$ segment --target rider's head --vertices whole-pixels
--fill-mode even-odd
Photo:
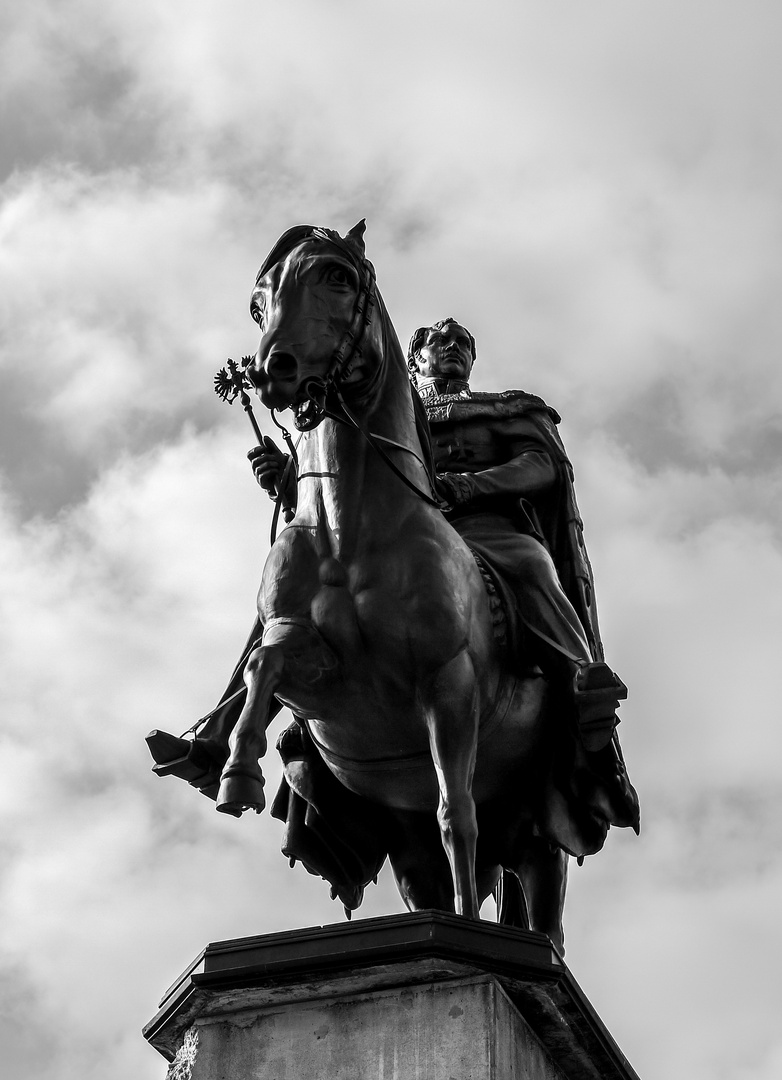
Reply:
[[[413,378],[442,378],[467,382],[475,359],[475,340],[469,332],[453,318],[449,317],[430,326],[417,329],[411,339],[408,351],[408,366]]]

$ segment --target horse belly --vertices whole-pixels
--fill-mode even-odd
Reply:
[[[395,760],[348,762],[320,752],[331,772],[343,785],[356,794],[389,808],[408,811],[434,813],[437,809],[439,794],[437,778],[429,752],[425,751],[419,755]]]
[[[488,734],[479,743],[473,786],[474,801],[479,805],[497,798],[510,797],[522,801],[527,793],[540,777],[546,759],[548,739],[546,708],[547,687],[544,678],[532,677],[517,681],[506,710],[495,726],[490,724]]]
[[[365,686],[357,692],[338,695],[333,701],[322,701],[316,715],[308,718],[308,727],[323,759],[336,778],[354,793],[387,806],[407,810],[436,810],[438,797],[437,779],[432,761],[426,724],[409,693],[409,687],[402,694],[396,687],[386,686],[383,693],[377,693],[378,688]]]
[[[310,720],[309,727],[324,760],[335,777],[354,793],[394,809],[431,813],[436,811],[439,799],[439,787],[428,743],[428,736],[423,718],[416,724],[409,723],[415,711],[406,714],[404,720],[384,714],[379,703],[376,711],[367,713],[365,701],[358,716],[349,709],[331,720]],[[482,710],[487,718],[484,733],[479,733],[476,767],[472,789],[476,805],[507,799],[520,806],[529,801],[541,775],[547,752],[546,685],[543,679],[533,677],[516,682],[498,713],[490,707]],[[344,722],[345,718],[357,721],[356,726]]]
[[[405,708],[397,710],[390,707],[393,703],[388,696],[378,697],[372,692],[373,688],[366,686],[356,687],[342,686],[342,693],[324,694],[316,709],[305,714],[312,736],[329,762],[355,764],[359,769],[388,762],[391,769],[396,762],[429,758],[429,740],[424,718],[419,716],[412,701],[405,696]]]

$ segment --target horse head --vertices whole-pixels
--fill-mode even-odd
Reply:
[[[249,309],[262,331],[259,349],[246,368],[247,379],[256,387],[265,406],[278,410],[292,407],[297,428],[312,428],[323,418],[327,397],[334,389],[365,383],[381,362],[383,354],[380,321],[372,319],[376,299],[374,270],[365,256],[363,237],[365,225],[363,220],[343,237],[333,230],[307,225],[296,226],[282,235],[259,270]]]

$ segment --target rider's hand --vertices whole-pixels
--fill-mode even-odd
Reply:
[[[446,512],[454,508],[456,504],[456,494],[453,488],[444,478],[442,474],[434,476],[435,493],[441,502],[441,509]]]
[[[273,498],[278,489],[284,469],[288,459],[270,437],[264,436],[263,445],[257,446],[248,452],[248,459],[250,460],[253,472],[259,485]]]
[[[439,498],[443,500],[451,508],[464,504],[470,501],[472,494],[469,475],[450,472],[444,472],[436,475],[435,480],[436,492]]]

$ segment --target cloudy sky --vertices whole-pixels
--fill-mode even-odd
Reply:
[[[779,48],[782,19],[776,0],[449,0],[166,0],[39,0],[5,5],[0,20],[0,364],[0,551],[3,708],[0,712],[0,1040],[8,1080],[162,1080],[165,1063],[139,1036],[165,988],[208,941],[339,920],[326,888],[279,856],[280,824],[268,818],[227,819],[182,782],[153,777],[143,737],[153,726],[181,732],[215,703],[246,635],[267,546],[269,505],[255,487],[244,456],[253,441],[243,416],[216,401],[210,383],[217,366],[256,347],[246,303],[257,266],[283,229],[303,221],[345,229],[366,216],[368,250],[400,337],[448,313],[461,318],[478,338],[477,389],[523,388],[543,396],[561,411],[596,573],[607,657],[631,688],[622,723],[623,746],[643,804],[643,835],[613,832],[603,853],[572,871],[566,918],[569,966],[643,1080],[776,1080],[782,1071],[776,962],[782,941],[780,652],[782,383],[780,345],[782,141]],[[392,883],[382,876],[360,914],[401,911]]]

